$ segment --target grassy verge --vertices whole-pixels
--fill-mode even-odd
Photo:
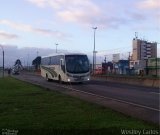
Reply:
[[[153,129],[157,130],[157,126],[147,124],[143,122],[135,120],[135,119],[127,117],[100,106],[82,101],[78,99],[74,98],[52,91],[46,91],[41,88],[34,86],[30,84],[19,81],[9,77],[4,78],[0,78],[0,128],[1,132],[8,132],[9,129],[12,132],[17,132],[18,130],[18,135],[29,134],[42,134],[46,135],[57,134],[101,134],[107,134],[105,133],[114,134],[121,134],[121,130],[126,129],[134,129],[138,130],[147,129]]]

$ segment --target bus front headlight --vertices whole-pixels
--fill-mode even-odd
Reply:
[[[71,81],[68,77],[67,81],[70,82]]]

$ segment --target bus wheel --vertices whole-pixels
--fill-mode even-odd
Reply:
[[[60,75],[59,74],[58,80],[61,85],[62,81],[62,80]]]
[[[46,74],[46,80],[49,81],[51,80],[48,78],[48,74]]]

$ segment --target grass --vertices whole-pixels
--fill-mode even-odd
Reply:
[[[11,130],[18,130],[18,135],[25,135],[30,134],[28,135],[37,134],[41,135],[62,134],[99,134],[99,135],[108,133],[109,134],[121,134],[121,129],[159,129],[155,125],[151,125],[123,115],[112,111],[112,110],[93,104],[86,102],[80,100],[54,91],[46,91],[42,88],[20,81],[10,77],[0,78],[0,130],[8,129]]]

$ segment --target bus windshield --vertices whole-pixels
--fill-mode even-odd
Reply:
[[[66,68],[67,72],[72,73],[85,73],[89,72],[89,61],[87,56],[85,55],[67,55],[65,56],[66,64]]]

